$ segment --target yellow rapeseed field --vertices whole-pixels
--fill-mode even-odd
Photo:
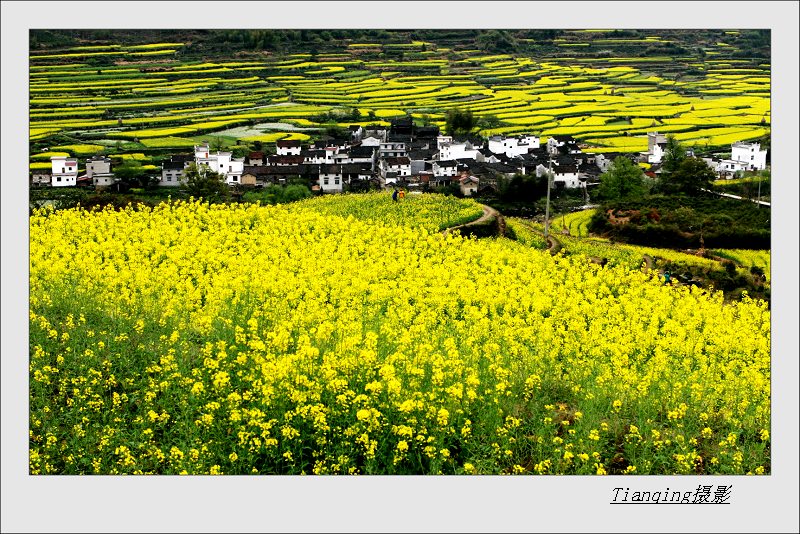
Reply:
[[[765,302],[748,299],[725,305],[720,294],[664,286],[656,277],[620,266],[600,268],[579,255],[554,256],[502,238],[479,240],[441,234],[438,229],[473,205],[424,208],[421,220],[408,208],[414,194],[394,204],[388,194],[368,200],[384,214],[378,220],[360,217],[352,199],[344,196],[337,215],[330,198],[287,206],[209,205],[192,201],[112,211],[37,211],[30,220],[30,473],[274,474],[278,473],[401,474],[419,473],[648,474],[761,474],[770,472],[770,312]]]

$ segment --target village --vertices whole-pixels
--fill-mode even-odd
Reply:
[[[160,176],[153,176],[152,184],[163,187],[178,187],[186,183],[185,172],[190,165],[205,166],[224,177],[226,183],[232,187],[253,188],[302,182],[316,193],[333,193],[400,188],[411,190],[428,191],[455,185],[464,197],[496,192],[499,179],[534,174],[538,177],[551,173],[553,188],[578,189],[596,185],[615,157],[624,156],[641,165],[649,177],[658,178],[667,140],[667,135],[652,132],[647,134],[648,151],[638,153],[584,153],[578,141],[570,136],[551,136],[542,144],[538,135],[494,136],[484,139],[461,139],[442,134],[436,126],[417,126],[407,117],[390,121],[390,126],[349,126],[349,138],[325,138],[306,145],[297,140],[278,140],[273,152],[251,151],[244,157],[234,158],[232,152],[212,151],[207,141],[195,146],[193,153],[172,155],[162,162]],[[79,174],[78,158],[60,156],[51,158],[51,170],[31,173],[31,186],[111,188],[121,180],[114,175],[111,156],[98,155],[85,159],[85,173]],[[701,158],[722,179],[731,179],[741,172],[762,170],[767,167],[767,150],[762,150],[759,143],[733,142],[729,158]]]

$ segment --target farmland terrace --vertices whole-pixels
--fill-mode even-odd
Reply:
[[[220,133],[226,146],[249,145],[266,137],[303,139],[354,124],[387,124],[389,119],[409,115],[418,123],[443,126],[448,109],[470,110],[479,120],[476,135],[535,133],[543,136],[572,135],[590,152],[638,152],[647,148],[647,131],[671,133],[684,144],[702,150],[763,137],[770,132],[770,87],[769,32],[754,31],[596,30],[543,31],[397,31],[375,30],[331,31],[82,31],[32,31],[30,46],[30,155],[55,147],[73,155],[137,153],[157,161],[158,157]],[[71,146],[95,147],[79,154]]]

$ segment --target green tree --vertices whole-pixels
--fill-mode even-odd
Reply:
[[[187,167],[184,173],[186,181],[184,188],[191,196],[198,198],[202,198],[210,202],[218,202],[226,200],[230,195],[229,186],[225,183],[225,175],[214,172],[206,165],[197,165],[193,163]]]
[[[615,159],[607,171],[601,175],[598,190],[598,194],[602,199],[611,200],[630,199],[643,196],[646,192],[644,174],[641,168],[635,164],[628,158],[620,156]]]
[[[484,129],[491,129],[498,128],[501,123],[500,119],[494,114],[490,114],[483,117],[479,120],[479,125]]]
[[[298,184],[288,185],[284,188],[281,202],[287,203],[297,201],[311,196],[311,191],[307,186]]]
[[[660,187],[663,192],[670,193],[684,193],[693,194],[698,192],[702,188],[709,189],[716,178],[716,174],[702,159],[692,157],[684,159],[674,171],[662,177]]]
[[[501,178],[498,183],[499,195],[500,200],[504,202],[515,203],[531,203],[546,196],[547,192],[547,176],[542,176],[538,177],[534,174],[525,175],[519,174],[515,174],[511,179]]]
[[[450,136],[463,135],[468,135],[477,126],[477,119],[470,110],[465,111],[455,108],[453,108],[447,111],[445,122],[445,130]]]
[[[211,150],[216,151],[221,151],[224,147],[224,143],[223,139],[219,136],[216,136],[213,140],[211,144]]]
[[[235,146],[230,149],[233,158],[241,158],[246,156],[249,154],[250,150],[248,146]]]
[[[662,173],[668,174],[674,172],[686,158],[686,150],[672,135],[668,135],[664,155],[662,159]]]
[[[126,160],[124,164],[118,167],[113,170],[115,177],[129,187],[145,187],[149,181],[146,171],[140,162],[132,159]]]
[[[312,193],[306,185],[298,184],[292,184],[285,186],[271,184],[259,191],[249,191],[243,194],[243,199],[248,202],[260,202],[264,204],[274,205],[279,203],[283,204],[300,200],[310,197]]]
[[[493,29],[484,32],[479,35],[476,40],[476,44],[483,50],[491,52],[510,52],[515,50],[517,46],[516,41],[508,31]]]

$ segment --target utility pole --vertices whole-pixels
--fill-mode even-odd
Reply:
[[[759,179],[758,180],[758,186],[757,203],[757,207],[760,208],[761,204],[761,197],[760,193],[761,187],[761,174],[759,171],[758,175]]]
[[[552,156],[549,160],[549,169],[547,175],[547,186],[546,209],[545,220],[544,235],[546,241],[549,234],[549,222],[550,200],[550,193],[552,173]]]

